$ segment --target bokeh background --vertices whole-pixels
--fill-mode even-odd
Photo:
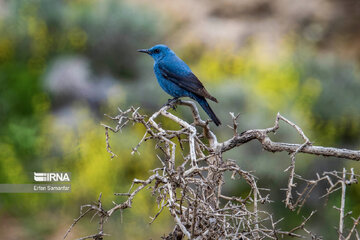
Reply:
[[[119,157],[112,159],[106,150],[104,130],[100,123],[111,124],[103,114],[116,115],[118,107],[125,109],[131,106],[140,106],[143,112],[150,114],[164,104],[169,97],[158,86],[152,71],[152,60],[147,56],[137,53],[135,49],[146,48],[159,43],[166,43],[185,60],[211,93],[219,99],[219,104],[211,104],[224,125],[214,129],[221,141],[231,137],[229,112],[241,112],[239,130],[272,126],[278,111],[299,125],[316,145],[320,145],[360,149],[360,2],[356,0],[323,0],[301,1],[279,0],[226,0],[222,1],[204,0],[163,1],[147,0],[62,0],[58,1],[36,0],[32,1],[0,0],[0,183],[32,183],[33,171],[44,172],[64,171],[72,173],[72,193],[50,194],[0,194],[0,234],[3,239],[61,239],[74,218],[78,217],[80,205],[95,201],[101,191],[105,206],[112,207],[112,201],[121,202],[122,198],[113,196],[113,192],[127,192],[133,177],[146,178],[149,169],[158,166],[153,143],[141,145],[140,155],[130,155],[131,150],[141,138],[144,129],[137,126],[125,128],[122,134],[111,134],[112,149]],[[258,143],[252,142],[226,154],[226,158],[236,159],[244,169],[253,171],[259,178],[259,186],[271,188],[271,197],[275,202],[263,208],[273,212],[276,219],[286,216],[281,226],[291,228],[301,221],[301,217],[316,208],[318,212],[310,222],[310,229],[328,239],[336,233],[335,227],[338,222],[338,212],[331,206],[339,204],[339,195],[335,194],[328,199],[318,200],[326,185],[316,189],[306,205],[298,215],[284,208],[284,191],[278,190],[286,186],[288,173],[282,171],[289,165],[289,156],[284,153],[273,154],[263,151]],[[145,191],[135,199],[133,208],[114,215],[104,229],[113,239],[157,239],[171,229],[173,221],[165,211],[151,226],[148,222],[157,209],[155,199]],[[336,159],[297,155],[297,173],[313,179],[316,172],[351,167],[360,170],[359,163]],[[79,223],[70,235],[70,239],[96,233],[98,223],[88,218]],[[352,210],[355,216],[360,214],[360,186],[354,186],[347,193],[347,210]],[[290,128],[282,123],[280,132],[272,139],[289,142],[301,142],[300,137]],[[224,190],[242,195],[247,188],[239,182],[230,182]],[[190,121],[192,117],[186,108],[180,107],[173,113]]]

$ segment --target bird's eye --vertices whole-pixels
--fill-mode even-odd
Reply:
[[[155,53],[157,54],[161,52],[160,51],[159,49],[155,49],[154,52]]]

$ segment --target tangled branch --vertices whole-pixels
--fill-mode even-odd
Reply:
[[[101,203],[101,194],[97,203],[82,206],[81,210],[86,209],[74,222],[65,235],[64,239],[79,220],[92,211],[99,217],[99,233],[80,239],[103,239],[106,235],[103,231],[103,225],[114,212],[132,207],[132,201],[139,192],[146,187],[150,187],[157,200],[159,210],[151,220],[152,224],[165,208],[170,212],[175,222],[174,229],[163,239],[265,239],[278,239],[285,236],[300,238],[310,237],[314,239],[321,238],[310,231],[306,226],[315,211],[303,219],[302,223],[287,230],[283,230],[277,227],[281,220],[275,220],[272,214],[260,206],[270,202],[269,189],[265,189],[258,186],[257,179],[253,174],[240,168],[236,161],[222,158],[223,153],[255,139],[259,141],[264,149],[271,152],[278,152],[285,151],[290,153],[289,179],[286,190],[285,207],[299,211],[312,191],[321,181],[325,181],[329,186],[324,197],[341,189],[342,195],[339,211],[339,225],[338,229],[339,239],[350,239],[352,235],[359,236],[356,228],[359,223],[359,218],[353,219],[354,225],[345,235],[344,218],[349,215],[344,212],[346,186],[357,183],[358,176],[354,173],[353,169],[349,172],[325,172],[314,180],[305,179],[295,173],[295,158],[297,154],[302,153],[342,158],[360,161],[360,151],[317,146],[313,146],[300,127],[278,113],[273,127],[262,129],[255,129],[238,133],[237,115],[230,113],[233,124],[232,128],[234,133],[233,137],[223,142],[219,142],[216,136],[211,130],[208,121],[202,120],[195,104],[191,101],[175,100],[148,117],[139,113],[140,109],[131,107],[125,111],[120,110],[118,115],[110,118],[116,122],[115,128],[104,124],[106,139],[106,150],[114,157],[109,141],[109,130],[115,133],[119,131],[130,123],[142,124],[146,130],[141,140],[132,150],[132,154],[136,153],[145,141],[152,140],[156,143],[155,148],[159,150],[158,158],[161,164],[160,168],[152,170],[153,174],[145,180],[134,179],[128,193],[115,193],[128,199],[122,203],[115,203],[111,209],[104,210]],[[270,139],[269,133],[275,133],[279,128],[280,120],[294,128],[305,141],[301,144],[295,144],[275,142]],[[225,173],[232,173],[232,180],[243,179],[251,187],[245,198],[224,193],[223,188],[226,183],[224,177]],[[189,123],[167,111],[177,105],[182,105],[190,108],[193,116],[193,123]],[[159,115],[177,123],[181,128],[177,130],[164,129],[158,122]],[[295,181],[304,181],[306,185],[302,192],[297,192],[294,196]],[[179,157],[175,153],[178,146],[182,151],[182,160],[180,164],[175,159]]]

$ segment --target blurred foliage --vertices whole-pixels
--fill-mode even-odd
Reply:
[[[155,40],[162,37],[160,17],[140,8],[131,7],[120,1],[11,1],[5,2],[9,10],[0,19],[0,183],[32,183],[32,171],[72,171],[72,194],[2,194],[0,200],[0,219],[7,218],[7,214],[21,220],[19,224],[23,226],[25,238],[51,239],[56,233],[59,220],[63,219],[67,227],[76,216],[80,205],[96,200],[101,191],[105,205],[112,206],[112,201],[122,201],[113,196],[113,192],[127,192],[132,178],[144,178],[148,170],[158,165],[153,145],[148,143],[139,148],[141,155],[130,155],[131,150],[142,137],[144,129],[137,127],[127,128],[120,134],[111,134],[111,143],[113,150],[119,157],[111,160],[106,148],[104,132],[96,112],[114,114],[117,107],[138,104],[149,113],[162,105],[168,97],[158,86],[151,72],[151,59],[144,60],[144,65],[139,64],[137,59],[146,59],[136,54],[136,49],[152,45]],[[302,46],[294,35],[283,40],[281,51],[264,50],[262,42],[251,41],[242,49],[220,44],[209,49],[195,39],[181,49],[175,49],[214,96],[220,100],[219,104],[211,104],[224,123],[223,127],[216,129],[220,140],[224,140],[233,134],[225,126],[230,122],[228,112],[241,112],[240,125],[241,130],[271,126],[278,111],[301,126],[307,135],[318,145],[360,148],[360,111],[359,104],[360,80],[358,65],[329,54],[320,54],[311,46]],[[84,101],[70,103],[70,121],[59,112],[54,105],[54,96],[44,90],[43,83],[44,74],[55,59],[67,55],[80,55],[88,60],[95,75],[108,74],[121,81],[117,92],[97,109]],[[148,204],[154,201],[148,192],[135,199],[134,207],[111,221],[108,231],[114,237],[137,239],[162,235],[172,223],[166,214],[152,225],[148,227],[148,216],[155,214],[156,205]],[[245,169],[255,170],[266,188],[278,189],[285,186],[287,173],[280,173],[288,164],[288,155],[262,152],[256,143],[251,143],[230,153],[226,157],[239,160]],[[337,161],[314,161],[314,157],[299,155],[297,171],[311,178],[319,170],[339,169],[343,165]],[[286,210],[281,202],[284,193],[274,190],[270,196],[279,203],[272,206],[277,214],[288,216],[286,224],[294,224],[298,216]],[[284,141],[302,141],[292,129],[282,125],[283,130],[273,139]],[[349,192],[349,207],[359,209],[360,187]],[[240,196],[245,189],[232,180],[226,191],[237,191]],[[83,223],[76,236],[96,227],[91,223]],[[175,114],[191,119],[190,113],[179,107]],[[315,205],[320,203],[311,199],[304,210],[304,215]],[[335,219],[334,210],[320,213]],[[339,203],[336,196],[329,200],[328,206]],[[172,123],[164,122],[164,127],[179,128]],[[331,223],[315,227],[324,229],[332,227]],[[353,162],[347,165],[359,168]],[[141,70],[145,65],[147,71]]]
[[[2,194],[0,202],[0,212],[10,214],[20,220],[19,224],[23,225],[22,235],[26,238],[48,239],[57,228],[58,219],[54,216],[50,217],[46,213],[67,214],[63,220],[69,225],[78,212],[80,205],[96,199],[102,191],[106,205],[112,206],[113,192],[126,192],[130,186],[130,179],[147,175],[147,171],[155,162],[155,157],[151,152],[152,146],[142,151],[148,155],[147,161],[139,161],[139,156],[130,156],[130,150],[142,133],[138,131],[132,131],[112,142],[120,156],[111,162],[105,147],[104,129],[99,125],[98,119],[87,104],[75,104],[74,121],[70,124],[52,113],[52,96],[43,89],[43,76],[52,60],[63,55],[81,55],[89,59],[94,71],[100,74],[108,72],[125,80],[132,79],[138,74],[135,49],[151,40],[156,32],[156,21],[150,13],[135,9],[119,1],[59,1],[53,2],[45,1],[6,1],[7,12],[0,20],[0,160],[0,183],[32,183],[33,171],[44,172],[64,171],[72,173],[72,193],[66,194]],[[161,235],[166,224],[156,226],[150,229],[145,228],[137,229],[127,227],[135,221],[147,221],[149,216],[155,213],[155,206],[150,206],[144,203],[150,201],[150,195],[142,197],[133,203],[139,210],[125,216],[130,219],[121,225],[121,229],[127,229],[125,234],[150,235],[156,231],[155,237]]]
[[[190,50],[185,50],[184,57],[194,64],[193,69],[201,79],[223,86],[230,86],[236,89],[245,89],[240,93],[246,96],[240,96],[244,108],[239,111],[253,113],[260,104],[267,111],[266,116],[275,116],[277,111],[290,114],[297,119],[301,119],[301,126],[316,139],[317,144],[350,144],[354,147],[359,146],[360,142],[358,138],[360,134],[360,109],[355,103],[360,101],[358,93],[360,89],[360,72],[354,63],[341,60],[330,54],[324,56],[318,55],[308,47],[302,46],[291,37],[283,42],[282,52],[269,53],[263,48],[261,43],[251,42],[247,47],[237,50],[228,47],[220,47],[212,50],[204,49],[202,53],[190,53],[195,47],[190,46]]]
[[[35,161],[37,150],[36,142],[41,140],[40,127],[51,107],[51,99],[42,87],[42,75],[50,61],[56,56],[67,54],[82,54],[89,57],[97,67],[102,69],[98,71],[109,71],[105,67],[110,67],[113,73],[128,77],[136,75],[136,64],[132,50],[155,32],[151,26],[154,22],[149,14],[138,12],[142,17],[133,18],[133,10],[119,1],[98,2],[94,1],[12,1],[7,3],[9,12],[0,22],[0,119],[1,123],[0,130],[0,136],[2,147],[8,149],[4,152],[12,153],[18,158],[22,165],[28,167],[41,166],[42,162]],[[2,181],[12,181],[6,177],[6,170],[1,175]],[[112,52],[102,55],[93,52]],[[107,36],[106,32],[115,34],[115,36]],[[99,61],[105,66],[99,66]],[[110,15],[116,17],[106,18]]]

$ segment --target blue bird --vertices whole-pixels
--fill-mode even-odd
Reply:
[[[221,122],[210,107],[206,99],[207,98],[215,102],[218,102],[216,98],[210,95],[199,80],[192,72],[188,65],[183,61],[168,47],[160,44],[148,49],[139,49],[138,52],[147,53],[154,59],[154,71],[159,84],[165,92],[172,96],[176,99],[182,97],[189,97],[198,102],[203,109],[218,127],[221,123]]]

